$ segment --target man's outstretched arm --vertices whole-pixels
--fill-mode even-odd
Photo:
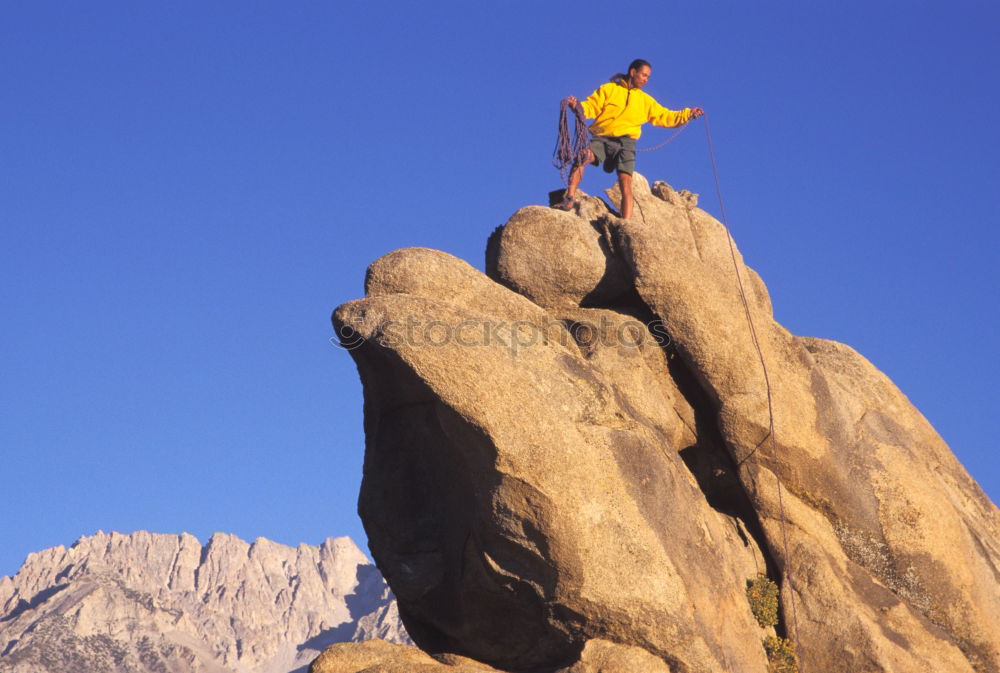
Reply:
[[[649,122],[655,126],[670,128],[676,127],[688,123],[691,119],[696,119],[702,116],[705,112],[699,107],[689,108],[679,111],[670,110],[655,102],[654,105],[650,111]]]

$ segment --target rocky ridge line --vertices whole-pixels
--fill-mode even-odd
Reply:
[[[216,533],[204,546],[190,534],[168,535],[139,532],[128,535],[113,533],[83,537],[67,549],[62,546],[30,554],[16,575],[0,578],[0,671],[7,673],[153,673],[286,673],[303,669],[327,644],[379,637],[398,642],[410,642],[398,619],[395,602],[377,570],[349,538],[330,538],[317,547],[303,544],[294,549],[262,538],[249,544],[232,535]]]

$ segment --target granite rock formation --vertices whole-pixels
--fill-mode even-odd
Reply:
[[[0,578],[0,672],[15,673],[283,673],[302,670],[330,643],[375,638],[411,643],[400,624],[394,600],[379,573],[349,538],[327,539],[321,546],[288,547],[260,538],[251,545],[231,535],[214,534],[205,546],[191,535],[164,535],[141,532],[128,535],[114,533],[82,538],[68,549],[58,547],[30,555],[16,576]]]
[[[472,659],[451,653],[437,653],[432,655],[412,646],[390,643],[378,639],[355,643],[345,643],[329,646],[311,665],[307,673],[504,673],[504,671]],[[572,666],[559,669],[557,673],[672,673],[665,662],[639,647],[622,645],[599,639],[591,639],[585,645],[578,659]]]
[[[398,599],[401,618],[417,644],[429,654],[467,657],[502,670],[578,671],[628,669],[628,656],[647,657],[673,672],[767,671],[763,639],[776,634],[796,642],[801,671],[1000,673],[1000,514],[926,420],[885,376],[847,345],[792,335],[774,320],[765,283],[743,260],[724,227],[696,205],[696,196],[635,176],[635,218],[623,221],[600,199],[584,196],[570,214],[530,205],[518,211],[487,243],[486,276],[460,260],[432,249],[400,249],[370,266],[363,298],[335,310],[334,326],[357,363],[365,394],[366,457],[359,506],[375,560]],[[758,624],[745,597],[746,582],[762,573],[780,585],[780,617],[775,627]]]
[[[330,646],[310,664],[309,673],[383,673],[499,673],[496,669],[467,658],[451,655],[440,655],[432,656],[412,646],[390,643],[383,640],[370,640],[360,643],[344,643]]]

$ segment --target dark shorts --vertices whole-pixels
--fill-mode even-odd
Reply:
[[[636,139],[626,136],[615,137],[605,136],[596,136],[591,140],[590,148],[594,155],[595,159],[591,164],[596,166],[603,164],[603,170],[608,173],[616,172],[625,173],[631,175],[635,168],[635,157]]]

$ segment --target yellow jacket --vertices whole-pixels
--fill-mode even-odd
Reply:
[[[636,139],[640,137],[642,124],[647,123],[662,127],[676,127],[684,124],[691,120],[693,111],[689,108],[679,111],[668,110],[640,89],[629,89],[619,80],[604,84],[581,103],[586,119],[597,118],[590,128],[594,134],[604,136],[628,136]]]

